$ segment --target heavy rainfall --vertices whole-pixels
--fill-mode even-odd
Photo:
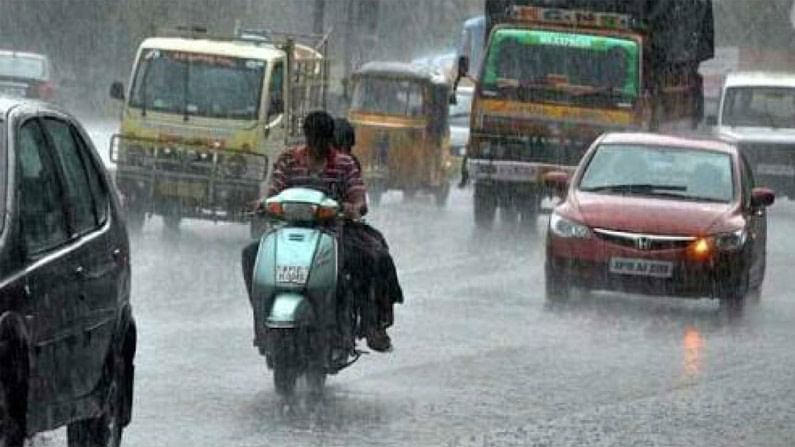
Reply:
[[[795,5],[787,0],[0,0],[0,447],[98,446],[795,446],[795,302],[791,277],[795,263]]]

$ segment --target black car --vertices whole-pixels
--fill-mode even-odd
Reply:
[[[131,415],[136,329],[130,306],[129,238],[119,211],[119,203],[102,163],[85,132],[73,117],[46,104],[22,100],[0,99],[0,215],[0,446],[21,446],[27,436],[67,425],[69,446],[118,446],[122,430],[129,422]]]

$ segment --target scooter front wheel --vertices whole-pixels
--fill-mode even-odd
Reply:
[[[281,362],[274,363],[273,371],[274,385],[277,394],[285,398],[291,397],[293,395],[298,375],[298,370],[294,367]]]

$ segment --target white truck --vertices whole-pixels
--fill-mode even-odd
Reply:
[[[780,196],[786,196],[791,200],[795,199],[795,73],[755,72],[739,72],[728,75],[723,88],[717,117],[708,117],[707,122],[715,126],[715,133],[720,137],[735,141],[750,163],[758,184],[775,189]]]

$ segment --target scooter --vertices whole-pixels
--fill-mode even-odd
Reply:
[[[282,397],[289,397],[293,394],[298,377],[304,376],[311,393],[322,393],[327,375],[336,373],[354,363],[360,355],[355,346],[357,334],[357,314],[352,289],[343,283],[351,279],[346,275],[341,275],[340,237],[343,227],[339,204],[322,192],[305,188],[292,188],[264,201],[264,211],[276,223],[261,236],[253,274],[252,291],[255,331],[255,345],[266,358],[268,367],[273,371],[275,389]]]

